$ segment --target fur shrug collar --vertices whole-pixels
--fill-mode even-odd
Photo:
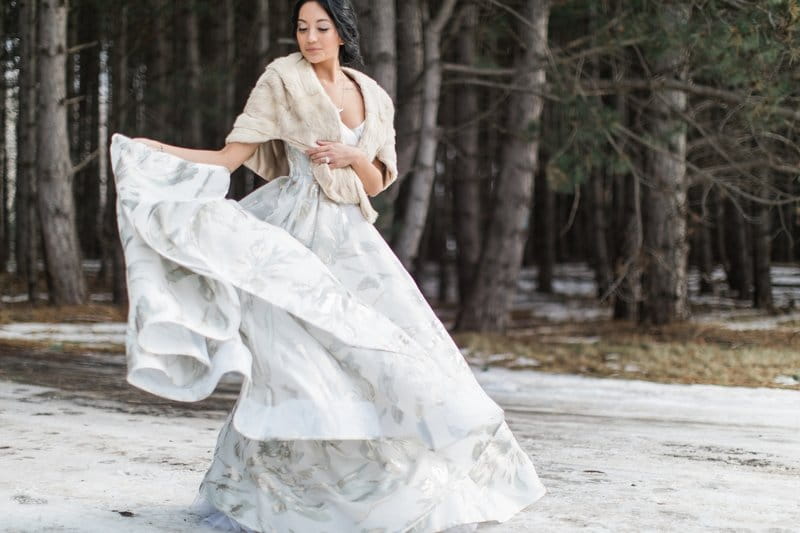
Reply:
[[[278,176],[289,174],[284,142],[303,150],[316,145],[318,139],[342,141],[339,114],[315,73],[312,66],[299,51],[272,61],[259,78],[249,96],[242,112],[237,118],[225,142],[259,143],[257,151],[243,164],[268,181]],[[385,165],[383,190],[397,179],[394,120],[394,107],[390,97],[372,78],[354,68],[342,68],[358,85],[364,98],[365,124],[358,146],[370,160],[377,158]],[[332,169],[326,164],[312,164],[313,175],[323,191],[331,200],[341,203],[358,204],[366,219],[373,223],[377,216],[358,176],[351,167]]]

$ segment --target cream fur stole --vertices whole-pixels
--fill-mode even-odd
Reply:
[[[303,150],[316,145],[318,139],[342,141],[339,113],[324,90],[311,65],[299,51],[275,60],[268,65],[252,90],[241,114],[235,120],[232,131],[227,135],[225,142],[261,143],[256,151],[244,164],[267,181],[289,173],[283,141]],[[343,70],[359,85],[364,99],[366,121],[358,146],[371,161],[377,157],[385,166],[383,190],[396,180],[397,176],[393,103],[387,93],[368,75],[344,66]],[[338,203],[359,204],[362,214],[373,224],[378,214],[373,208],[358,176],[351,167],[332,169],[326,164],[312,165],[313,176],[327,197]]]

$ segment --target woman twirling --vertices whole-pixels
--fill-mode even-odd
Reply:
[[[293,20],[299,51],[270,63],[254,87],[222,150],[193,150],[114,134],[111,151],[118,193],[118,220],[127,262],[130,309],[127,343],[128,380],[140,388],[176,400],[196,401],[209,396],[222,374],[235,371],[244,377],[241,392],[220,433],[211,464],[202,481],[193,508],[215,527],[266,532],[411,532],[472,531],[480,522],[503,521],[540,498],[545,491],[531,462],[508,429],[502,410],[484,393],[448,333],[373,224],[376,214],[369,201],[397,178],[392,100],[371,78],[347,65],[359,62],[358,37],[353,10],[347,0],[300,0],[294,5]],[[231,173],[243,163],[269,182],[238,202],[225,198]]]

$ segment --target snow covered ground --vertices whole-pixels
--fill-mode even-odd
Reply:
[[[484,533],[518,533],[536,531],[797,531],[800,520],[800,391],[664,384],[490,368],[486,371],[474,369],[479,382],[506,410],[507,419],[523,447],[531,455],[549,494],[507,523],[479,528]],[[154,411],[153,407],[119,402],[0,380],[0,529],[9,532],[206,532],[186,510],[207,467],[224,411]]]
[[[486,371],[474,368],[480,383],[504,408],[517,438],[533,459],[549,494],[507,523],[479,528],[481,533],[519,533],[537,531],[800,531],[800,391],[669,384],[573,376],[491,367]],[[116,401],[88,392],[84,394],[0,380],[0,531],[12,533],[45,532],[206,532],[186,510],[208,464],[225,411],[178,408],[138,401]],[[554,296],[535,293],[535,271],[527,270],[521,275],[515,308],[531,310],[531,317],[556,321],[585,320],[609,316],[610,309],[595,302],[592,271],[582,265],[559,265]],[[62,324],[22,323],[0,325],[0,338],[114,346],[123,351],[125,324]],[[739,329],[796,327],[800,312],[768,317],[725,295],[712,297],[696,295],[697,274],[690,278],[694,303],[711,305],[712,313],[695,318]],[[800,296],[800,267],[774,267],[776,303],[789,309]],[[106,372],[123,372],[124,356],[105,353],[85,358],[104,362]],[[230,402],[236,384],[226,383],[227,393],[217,393],[215,407]],[[426,286],[426,294],[436,294],[436,286]],[[596,342],[595,338],[580,338],[574,342]],[[534,359],[518,366],[536,367]],[[3,296],[3,300],[16,301],[20,296]]]
[[[86,344],[108,344],[119,345],[124,352],[126,323],[116,322],[94,323],[90,324],[82,323],[53,323],[31,322],[19,322],[0,325],[0,339],[38,341],[48,341],[54,343],[68,342]]]

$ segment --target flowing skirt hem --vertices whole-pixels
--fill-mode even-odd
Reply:
[[[203,493],[199,491],[188,511],[202,519],[201,523],[226,533],[259,533],[259,531],[245,526],[224,512],[216,508]],[[476,530],[480,525],[492,523],[497,524],[505,522],[518,513],[530,507],[546,494],[546,488],[540,484],[538,489],[526,503],[509,510],[503,515],[491,518],[485,518],[478,521],[467,521],[460,519],[449,521],[431,533],[470,533]]]

